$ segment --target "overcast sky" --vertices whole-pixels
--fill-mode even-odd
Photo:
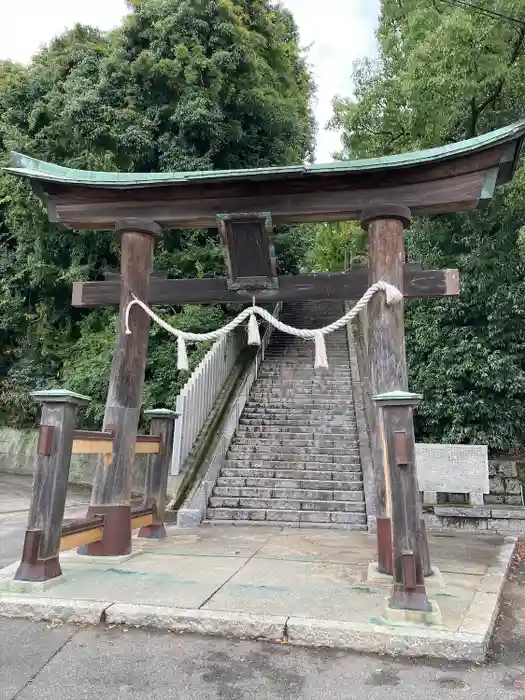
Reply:
[[[367,55],[373,55],[375,50],[374,30],[377,20],[379,0],[282,0],[283,4],[293,11],[301,33],[302,44],[310,47],[309,58],[318,87],[316,115],[320,128],[318,136],[317,161],[331,160],[331,153],[339,147],[338,135],[323,129],[331,114],[331,100],[335,94],[349,95],[352,89],[351,76],[352,63],[355,59]],[[96,25],[107,30],[118,24],[126,10],[125,0],[0,0],[0,58],[26,62],[39,48],[65,29],[77,23]]]

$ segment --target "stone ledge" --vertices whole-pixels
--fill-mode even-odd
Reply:
[[[122,604],[114,604],[106,611],[106,621],[110,623],[157,629],[167,629],[172,631],[196,633],[201,635],[245,637],[277,641],[282,640],[285,632],[286,616],[274,616],[224,612],[220,611],[198,610],[187,610],[179,608],[144,605]]]
[[[525,520],[525,507],[519,506],[512,507],[503,505],[501,506],[488,505],[484,506],[433,506],[435,516],[452,517],[479,518],[508,519],[520,519]]]
[[[10,618],[23,618],[35,621],[47,621],[70,622],[81,624],[100,624],[106,610],[112,604],[107,601],[71,600],[9,595],[1,595],[0,600],[0,616]]]
[[[488,634],[473,634],[431,629],[400,627],[396,629],[386,623],[369,624],[347,623],[336,621],[291,617],[286,625],[289,643],[304,646],[338,648],[362,652],[413,657],[431,657],[445,659],[452,661],[466,661],[481,662],[485,660],[488,641]]]
[[[426,509],[424,515],[428,531],[446,531],[453,532],[458,530],[493,535],[511,535],[525,533],[525,507],[521,506],[512,507],[507,505],[500,506],[487,505],[482,507],[456,506],[433,506],[433,513]]]
[[[434,505],[434,512],[435,516],[448,517],[483,518],[491,518],[491,508],[486,506],[474,506],[470,507],[452,506],[438,506]]]

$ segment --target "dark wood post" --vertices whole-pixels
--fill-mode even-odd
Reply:
[[[152,265],[155,236],[160,235],[161,229],[155,222],[136,219],[127,219],[117,223],[116,230],[121,236],[121,286],[118,328],[106,406],[103,429],[114,431],[113,455],[102,455],[98,458],[90,508],[87,515],[103,515],[105,519],[103,540],[87,546],[86,551],[88,555],[110,556],[123,555],[131,552],[131,480],[146,364],[150,319],[139,307],[131,309],[129,324],[131,335],[125,334],[125,310],[134,293],[139,299],[148,299],[150,276]]]
[[[154,506],[153,523],[139,530],[138,537],[145,538],[160,539],[166,537],[166,532],[164,524],[164,515],[166,500],[167,483],[170,469],[173,447],[173,441],[175,420],[180,415],[176,412],[166,409],[155,409],[146,411],[144,415],[151,419],[150,434],[161,437],[159,453],[149,456],[146,477],[144,506]]]
[[[404,303],[388,306],[384,294],[376,294],[368,306],[368,342],[371,390],[373,395],[398,389],[407,390],[408,386],[405,350],[404,319]],[[403,292],[403,282],[405,255],[404,242],[404,229],[410,226],[411,212],[406,206],[376,203],[362,211],[361,227],[368,232],[368,250],[369,286],[380,280],[388,282]],[[383,461],[383,450],[378,427],[372,430],[371,439],[377,498],[377,518],[378,570],[385,574],[392,574],[392,533],[389,506],[386,496],[386,485]]]
[[[21,562],[14,579],[26,581],[45,581],[60,576],[62,572],[59,561],[61,530],[65,507],[77,409],[79,405],[87,404],[90,398],[64,390],[35,391],[32,396],[42,404],[41,416],[31,503]]]
[[[415,446],[412,410],[422,397],[405,391],[392,391],[374,396],[374,400],[379,409],[379,431],[384,447],[384,462],[386,482],[386,498],[391,516],[393,548],[393,589],[389,604],[391,608],[414,610],[428,612],[432,609],[426,594],[424,579],[424,563],[421,548],[422,531],[419,505],[420,497],[415,464]]]

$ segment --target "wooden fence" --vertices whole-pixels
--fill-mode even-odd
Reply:
[[[216,341],[192,374],[179,394],[176,401],[176,412],[180,415],[175,427],[174,450],[172,460],[171,473],[175,475],[181,473],[184,469],[184,463],[196,442],[222,389],[233,368],[246,341],[245,329],[239,329]]]

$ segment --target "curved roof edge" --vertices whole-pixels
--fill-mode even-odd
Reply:
[[[2,169],[12,174],[38,181],[55,182],[65,184],[104,187],[127,187],[190,182],[261,178],[266,179],[289,175],[320,175],[324,174],[381,170],[388,170],[437,162],[482,150],[504,143],[523,139],[525,135],[525,118],[506,127],[466,140],[440,147],[436,147],[425,150],[374,158],[318,164],[312,164],[258,168],[251,169],[158,173],[133,173],[88,171],[69,168],[39,160],[16,152],[12,152],[12,166]],[[508,169],[507,179],[511,178],[517,164],[521,148],[514,152],[512,167]]]

